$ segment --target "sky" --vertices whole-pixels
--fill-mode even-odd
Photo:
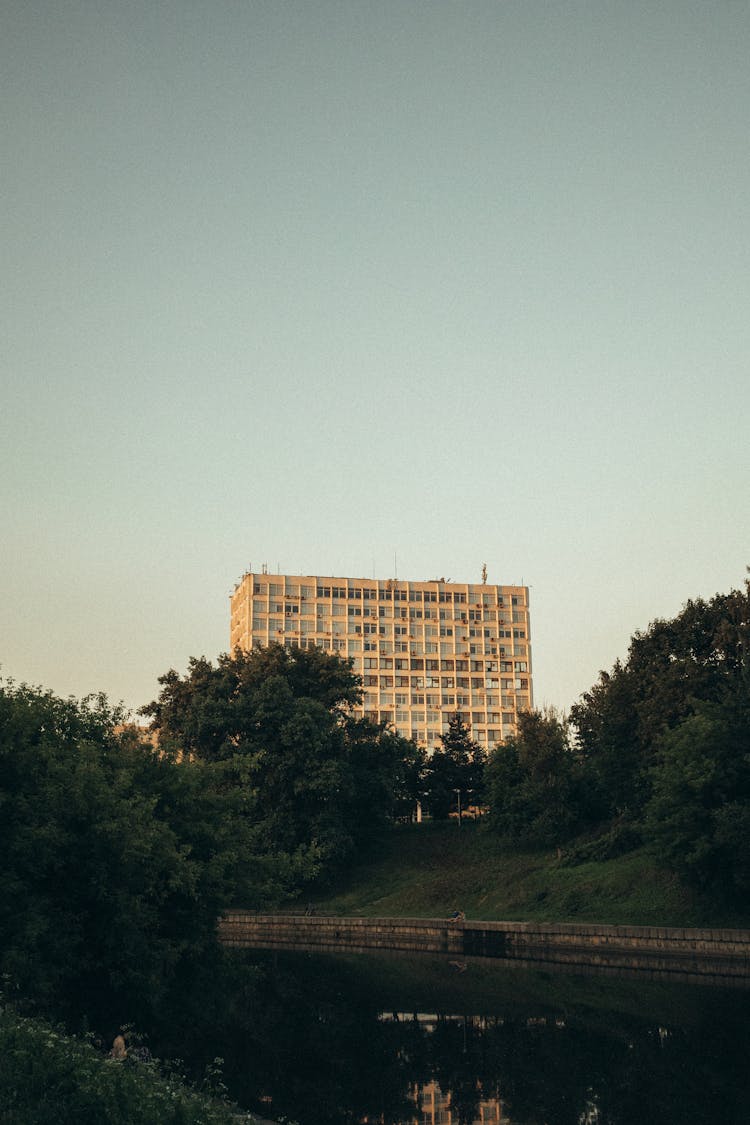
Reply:
[[[466,1],[345,0],[5,0],[0,13],[0,516],[0,674],[68,696],[102,691],[133,710],[157,697],[159,675],[229,647],[229,594],[247,569],[355,577],[480,581],[529,585],[535,702],[567,709],[655,618],[672,618],[688,600],[739,587],[750,559],[750,4],[745,0]]]

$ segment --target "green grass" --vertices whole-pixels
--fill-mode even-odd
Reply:
[[[468,918],[487,920],[565,921],[639,925],[687,926],[746,926],[750,921],[747,916],[712,910],[642,848],[608,861],[569,865],[553,850],[513,850],[502,846],[483,826],[468,822],[460,828],[454,823],[412,825],[396,828],[377,858],[354,869],[337,885],[310,898],[320,912],[357,916],[443,917],[455,908],[464,910]]]

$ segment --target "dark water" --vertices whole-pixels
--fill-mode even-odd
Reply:
[[[508,1125],[744,1125],[750,1124],[750,992],[657,984],[453,964],[439,959],[357,958],[235,953],[211,969],[211,979],[195,980],[185,994],[185,1007],[160,1034],[163,1053],[182,1056],[197,1069],[215,1056],[224,1058],[224,1080],[233,1099],[269,1118],[287,1117],[304,1125],[339,1125],[368,1122],[456,1125],[477,1122]]]

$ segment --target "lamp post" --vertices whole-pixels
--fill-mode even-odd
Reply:
[[[458,826],[460,830],[462,823],[461,795],[460,787],[453,790],[457,796],[458,820]]]

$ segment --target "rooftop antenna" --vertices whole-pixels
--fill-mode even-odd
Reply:
[[[394,554],[394,574],[395,580],[398,580],[397,561],[397,555],[395,551]]]

